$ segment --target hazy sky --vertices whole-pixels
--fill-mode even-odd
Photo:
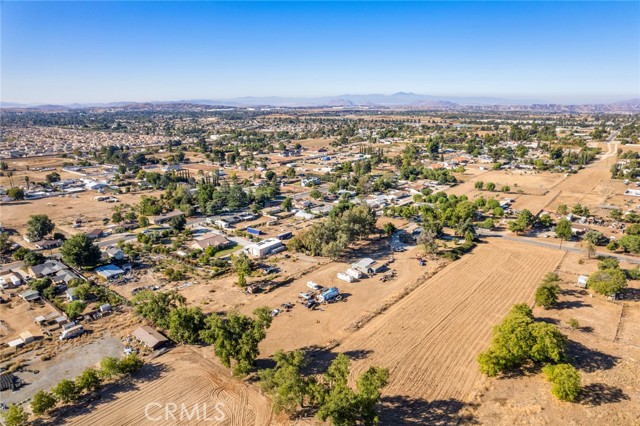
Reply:
[[[6,102],[45,103],[213,99],[241,96],[321,96],[351,93],[391,93],[402,91],[436,95],[495,96],[514,98],[532,98],[555,102],[589,102],[627,99],[640,96],[640,2],[495,2],[412,2],[296,3],[244,2],[12,2],[1,0],[1,100]]]

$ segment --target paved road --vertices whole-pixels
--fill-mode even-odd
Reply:
[[[574,253],[584,254],[584,249],[569,245],[565,242],[560,246],[559,242],[545,241],[531,237],[519,236],[511,234],[493,232],[482,230],[478,230],[478,235],[489,238],[500,238],[521,243],[528,244],[551,249],[561,250]],[[609,252],[596,252],[596,256],[607,256],[617,258],[618,260],[634,264],[640,264],[640,258],[626,255],[616,254]]]

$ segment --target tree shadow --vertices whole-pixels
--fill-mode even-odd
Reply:
[[[307,366],[302,373],[306,374],[321,374],[325,372],[340,352],[335,352],[319,348],[313,347],[305,350],[307,361]],[[364,359],[374,352],[371,350],[354,350],[352,351],[341,352],[345,355],[352,361]]]
[[[554,318],[546,317],[537,317],[536,320],[537,321],[555,325],[559,324],[559,320]]]
[[[587,290],[581,289],[561,289],[560,294],[568,296],[584,296],[588,295],[588,294]]]
[[[585,333],[592,333],[594,330],[594,328],[590,326],[584,326],[582,327],[578,327],[578,330]]]
[[[604,404],[618,403],[624,400],[630,400],[630,397],[624,393],[622,389],[602,383],[593,383],[582,388],[580,394],[580,403],[591,406],[598,406]]]
[[[563,301],[557,302],[554,308],[559,310],[562,309],[571,309],[575,308],[592,307],[592,305],[587,303],[585,303],[579,300],[574,300],[572,301]]]
[[[567,347],[568,356],[573,360],[572,364],[578,369],[588,372],[594,372],[600,370],[608,370],[614,367],[619,361],[619,357],[607,354],[587,347],[575,341],[569,340]]]
[[[423,399],[404,396],[395,395],[393,396],[386,396],[381,399],[380,420],[382,425],[407,426],[421,426],[476,425],[480,422],[471,414],[462,411],[466,408],[472,408],[476,405],[465,403],[456,399],[437,400],[429,401]]]
[[[634,288],[626,288],[622,290],[622,298],[625,300],[640,301],[640,289]]]

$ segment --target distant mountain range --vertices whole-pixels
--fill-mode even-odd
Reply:
[[[307,107],[355,107],[419,109],[487,109],[493,107],[500,109],[510,109],[529,106],[537,110],[552,107],[556,109],[566,109],[570,105],[552,104],[540,100],[528,99],[510,99],[494,97],[457,97],[424,95],[407,92],[399,92],[391,95],[377,94],[368,94],[360,95],[348,94],[331,97],[243,97],[228,99],[197,99],[174,101],[142,102],[82,103],[58,105],[25,104],[6,102],[1,102],[0,107],[7,108],[27,108],[48,111],[91,108],[124,108],[147,107],[155,105],[178,105],[183,108],[189,105],[228,107]],[[577,107],[583,108],[589,106],[588,110],[600,109],[606,111],[627,111],[636,112],[640,111],[640,99],[636,98],[619,102],[604,104],[572,105],[573,109]]]

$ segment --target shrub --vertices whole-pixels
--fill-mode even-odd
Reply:
[[[574,318],[570,318],[568,322],[569,327],[570,327],[573,329],[578,329],[580,326],[579,322]]]
[[[535,295],[535,300],[536,304],[545,308],[548,309],[554,306],[557,302],[558,298],[558,294],[560,287],[556,284],[543,284],[537,288]]]
[[[601,257],[599,260],[598,265],[598,269],[602,270],[611,269],[619,269],[619,260],[613,257]]]
[[[552,394],[560,400],[572,402],[576,400],[580,392],[581,386],[581,380],[579,372],[574,367],[569,364],[559,364],[555,365],[548,365],[543,368],[543,371],[546,377],[552,384]]]

